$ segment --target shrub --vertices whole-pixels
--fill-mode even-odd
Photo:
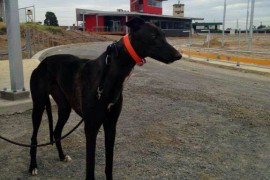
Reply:
[[[6,25],[2,22],[0,22],[0,35],[5,35],[6,33]]]
[[[29,27],[37,30],[45,32],[49,32],[55,34],[60,33],[58,34],[63,34],[63,30],[60,27],[56,26],[46,26],[42,25],[39,23],[24,23],[23,26]]]

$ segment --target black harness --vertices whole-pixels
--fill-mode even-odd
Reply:
[[[103,92],[104,87],[105,79],[108,73],[109,69],[111,66],[112,55],[114,52],[115,56],[118,56],[117,41],[115,41],[107,47],[106,53],[107,55],[105,59],[105,65],[102,76],[100,82],[100,83],[97,90],[97,97],[99,101],[101,97],[101,95]]]

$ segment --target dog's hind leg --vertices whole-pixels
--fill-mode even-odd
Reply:
[[[71,161],[71,160],[70,156],[64,154],[61,143],[61,140],[59,140],[61,137],[63,128],[67,121],[70,115],[71,109],[71,108],[68,102],[64,96],[61,92],[59,88],[55,88],[54,90],[53,88],[52,96],[54,99],[58,107],[58,119],[54,132],[54,137],[57,142],[56,141],[56,145],[58,152],[59,157],[61,161]]]
[[[45,107],[46,101],[46,97],[42,96],[41,97],[35,98],[33,98],[33,102],[32,119],[33,131],[31,141],[31,145],[35,147],[31,147],[30,152],[31,159],[30,163],[29,172],[33,175],[37,175],[37,164],[36,159],[37,147],[34,146],[37,145],[37,139],[38,129],[39,129],[42,118],[42,115]]]
[[[48,88],[50,84],[46,76],[43,76],[39,68],[39,70],[36,69],[32,74],[30,81],[30,85],[32,101],[33,101],[32,119],[33,131],[31,139],[31,144],[32,146],[30,150],[30,154],[31,158],[30,162],[29,171],[32,175],[37,175],[37,164],[36,160],[37,148],[35,145],[37,145],[37,139],[38,129],[39,129],[42,118],[42,114],[43,114],[46,103],[49,97]]]

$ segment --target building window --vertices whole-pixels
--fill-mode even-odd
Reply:
[[[160,25],[161,29],[173,30],[186,29],[190,29],[190,24],[189,22],[177,21],[161,21]]]
[[[162,2],[161,1],[153,0],[148,0],[148,5],[151,6],[162,7]]]

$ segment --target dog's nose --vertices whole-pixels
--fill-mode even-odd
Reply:
[[[175,58],[176,60],[180,60],[182,57],[182,55],[177,51],[175,54]]]

